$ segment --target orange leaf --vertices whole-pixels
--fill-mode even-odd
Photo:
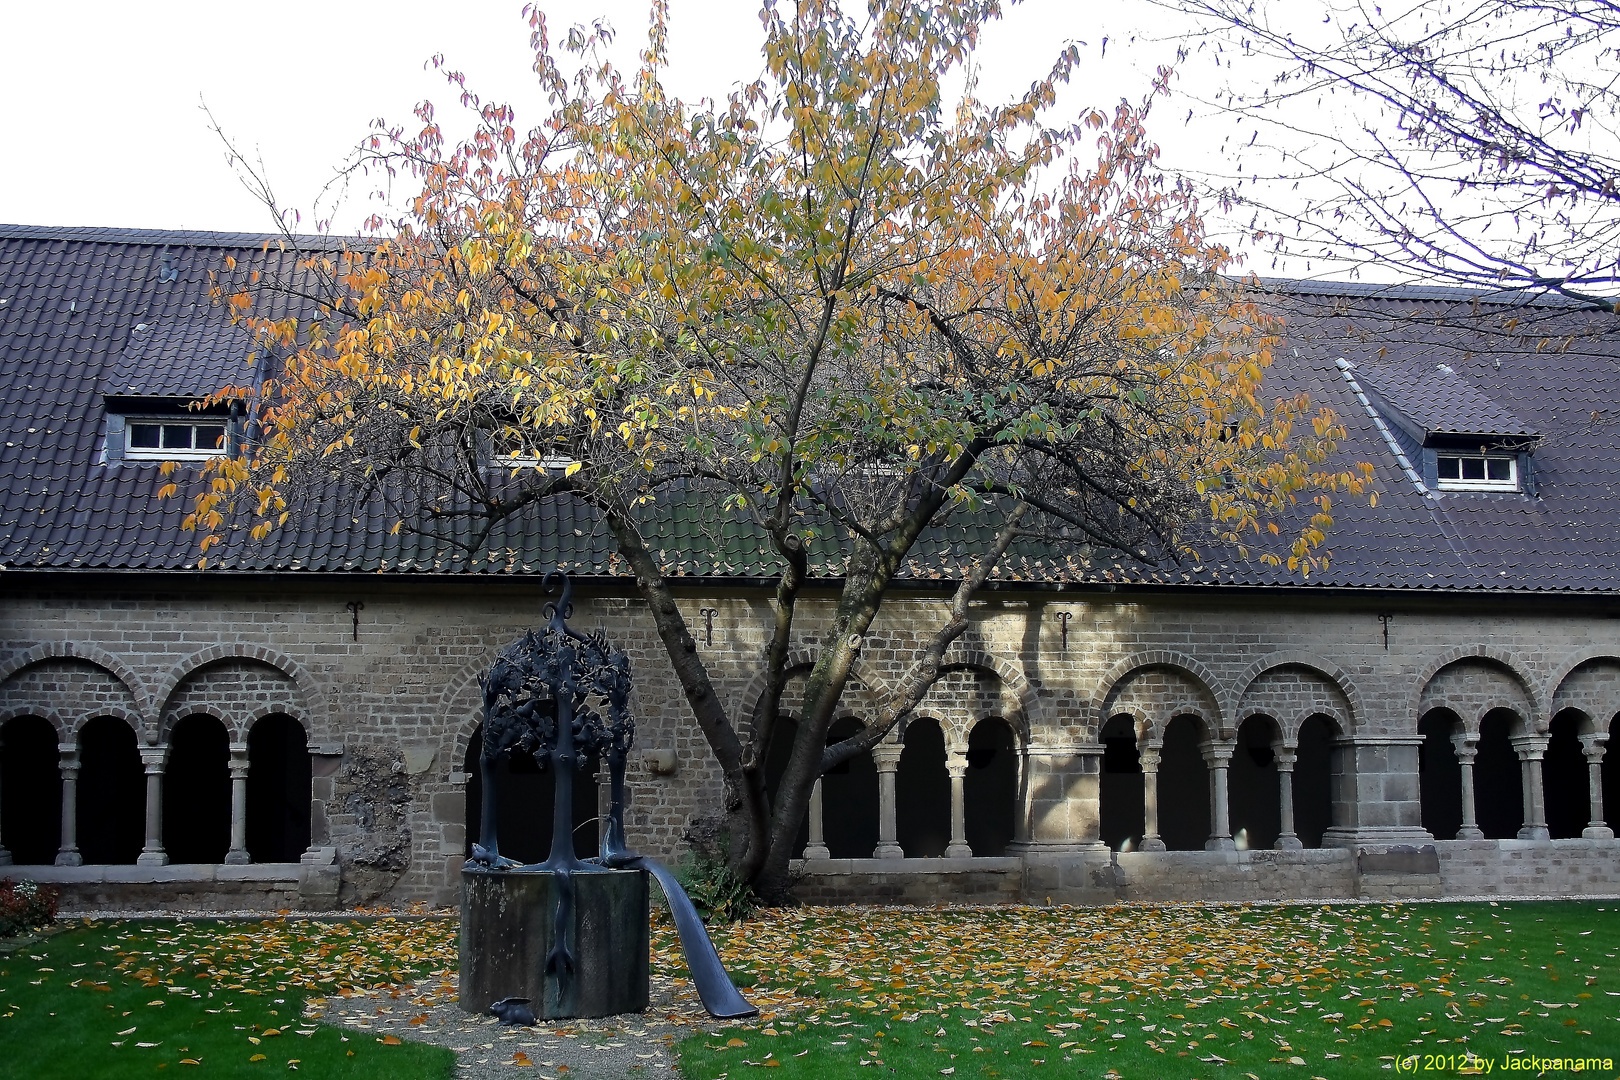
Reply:
[[[377,1040],[379,1042],[385,1045],[401,1045],[401,1040],[397,1037],[391,1034]]]

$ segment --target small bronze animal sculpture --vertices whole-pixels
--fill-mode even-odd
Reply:
[[[504,998],[491,1004],[488,1011],[498,1018],[501,1024],[513,1026],[534,1026],[537,1020],[531,1007],[531,998]]]

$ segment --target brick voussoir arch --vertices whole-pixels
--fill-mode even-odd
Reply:
[[[58,745],[72,742],[75,728],[72,722],[63,716],[56,710],[43,710],[30,705],[19,705],[0,710],[0,727],[13,720],[25,718],[39,719],[50,725],[56,732]]]
[[[124,686],[141,713],[139,731],[144,731],[148,723],[147,716],[156,717],[155,695],[150,694],[144,682],[132,668],[111,654],[94,646],[72,641],[55,641],[40,644],[0,664],[0,685],[35,664],[54,659],[79,659],[102,669]]]
[[[1220,680],[1202,663],[1190,655],[1168,650],[1150,650],[1129,654],[1117,661],[1099,681],[1096,699],[1103,702],[1105,707],[1124,680],[1139,670],[1160,667],[1179,669],[1202,687],[1214,705],[1215,717],[1202,717],[1202,709],[1184,709],[1171,715],[1189,714],[1198,716],[1220,731],[1226,731],[1229,712],[1225,710]]]
[[[76,744],[82,729],[94,720],[106,718],[121,721],[129,725],[136,737],[138,746],[144,746],[142,719],[131,711],[114,706],[97,708],[87,711],[82,715],[64,723],[70,735],[65,741]]]
[[[171,697],[186,678],[207,665],[228,660],[254,660],[277,670],[291,679],[303,700],[300,704],[310,721],[305,730],[313,742],[337,733],[331,731],[327,697],[318,683],[301,664],[286,655],[264,647],[242,643],[233,643],[210,647],[193,654],[174,665],[159,684],[153,698],[166,710]],[[311,724],[317,731],[308,730]]]
[[[1544,685],[1549,712],[1564,684],[1576,670],[1588,663],[1607,661],[1620,667],[1620,655],[1613,651],[1580,651],[1566,656],[1565,660],[1555,667]],[[1614,714],[1620,711],[1620,701],[1612,702],[1614,709],[1610,716],[1601,718],[1591,717],[1594,722],[1606,726]]]
[[[737,700],[736,720],[740,723],[751,722],[767,688],[768,673],[762,669],[755,672],[743,689]],[[892,688],[857,655],[851,673],[862,685],[867,705],[874,706],[892,695]],[[790,674],[814,665],[820,650],[799,649],[790,652],[785,660],[784,670]],[[864,725],[868,719],[862,719]]]
[[[1430,664],[1417,679],[1406,710],[1406,717],[1414,724],[1419,716],[1423,694],[1433,680],[1446,668],[1461,661],[1480,660],[1502,668],[1523,689],[1534,716],[1525,718],[1536,731],[1543,732],[1550,721],[1547,702],[1540,690],[1524,673],[1526,666],[1506,651],[1486,646],[1465,646],[1449,650]]]
[[[1019,664],[973,645],[965,644],[959,639],[945,654],[941,666],[942,672],[972,668],[992,672],[1005,687],[1011,689],[1018,702],[1017,715],[1001,717],[1010,723],[1025,745],[1029,744],[1041,718],[1039,697]],[[1085,722],[1094,719],[1096,709],[1086,702],[1085,707]]]
[[[172,741],[173,728],[182,720],[192,716],[208,716],[220,722],[226,731],[229,742],[234,743],[241,741],[237,736],[238,725],[228,712],[210,703],[197,703],[186,707],[174,715],[172,719],[166,718],[160,727],[158,743],[167,747]]]
[[[1245,718],[1238,715],[1242,708],[1242,703],[1255,682],[1266,673],[1280,667],[1301,667],[1312,671],[1335,685],[1344,696],[1349,706],[1350,715],[1344,718],[1345,734],[1353,733],[1365,719],[1365,712],[1358,689],[1343,669],[1325,659],[1304,651],[1284,651],[1267,655],[1255,661],[1231,685],[1232,691],[1230,715],[1238,722]],[[1274,717],[1280,724],[1292,721],[1296,727],[1308,717],[1289,718]]]

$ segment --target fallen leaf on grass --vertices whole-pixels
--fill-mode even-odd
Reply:
[[[402,1040],[395,1036],[390,1034],[375,1040],[385,1045],[401,1045]]]

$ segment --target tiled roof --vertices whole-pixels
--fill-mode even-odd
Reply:
[[[1372,461],[1381,491],[1376,508],[1348,498],[1335,500],[1331,567],[1311,581],[1337,587],[1583,592],[1615,590],[1620,537],[1620,335],[1609,331],[1615,320],[1546,301],[1529,317],[1473,294],[1447,290],[1268,282],[1266,304],[1287,320],[1286,339],[1268,381],[1267,397],[1303,391],[1336,411],[1350,432],[1336,464]],[[243,381],[248,342],[221,320],[208,299],[209,275],[229,258],[266,273],[293,271],[295,259],[273,236],[0,226],[0,565],[20,569],[189,570],[197,565],[196,535],[179,530],[186,504],[156,497],[163,480],[155,463],[99,464],[106,394],[134,384],[144,394],[205,392],[212,380]],[[607,531],[592,511],[571,500],[554,501],[502,526],[474,553],[391,530],[392,522],[336,492],[261,543],[236,529],[209,558],[220,571],[495,575],[541,573],[556,566],[585,575],[624,574]],[[1452,368],[1446,396],[1456,409],[1542,436],[1535,453],[1539,496],[1425,493],[1406,480],[1395,453],[1339,368],[1341,357],[1371,386],[1395,399],[1416,371]],[[997,577],[1072,584],[1257,585],[1300,581],[1211,545],[1200,561],[1162,568],[1033,546],[1013,550]],[[776,567],[752,528],[738,520],[706,520],[714,505],[678,499],[660,504],[662,558],[672,574],[699,577],[767,577]],[[906,572],[916,578],[949,577],[984,537],[972,520],[961,517],[930,532]],[[302,249],[332,249],[338,242],[298,238]],[[820,572],[836,572],[827,554],[811,547]]]
[[[255,353],[251,335],[241,324],[233,324],[225,314],[211,309],[205,313],[136,324],[131,328],[128,343],[102,380],[101,393],[107,397],[203,398],[226,385],[240,385],[253,382],[249,362]]]
[[[1491,398],[1448,363],[1431,359],[1412,362],[1385,362],[1370,366],[1364,374],[1365,380],[1386,403],[1421,430],[1420,439],[1436,435],[1466,435],[1535,439],[1540,434],[1529,428],[1508,409]]]

